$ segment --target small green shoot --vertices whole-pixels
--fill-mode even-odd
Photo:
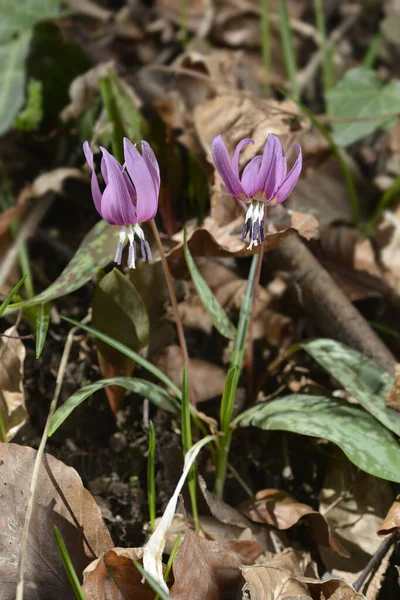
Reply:
[[[149,443],[148,448],[147,471],[147,490],[149,510],[149,515],[150,525],[153,533],[155,529],[156,507],[155,473],[155,453],[156,441],[154,425],[152,421],[149,421]]]
[[[5,443],[9,442],[8,441],[6,428],[4,418],[1,409],[0,410],[0,431],[1,441]]]
[[[181,536],[179,532],[176,538],[170,555],[165,569],[163,577],[164,577],[164,581],[167,581],[177,552],[179,547]],[[154,600],[159,600],[159,595],[158,593]]]
[[[186,363],[183,368],[182,387],[181,419],[182,443],[184,457],[192,446],[191,418],[190,411],[190,398],[188,374],[188,369]],[[193,519],[197,534],[200,531],[198,509],[197,503],[196,476],[196,465],[193,464],[188,474],[187,481],[191,502]]]
[[[0,318],[11,302],[13,298],[17,293],[24,283],[27,277],[26,273],[20,280],[7,295],[3,302],[1,303],[0,308]]]
[[[84,594],[70,557],[66,546],[61,534],[57,526],[54,526],[54,533],[61,558],[67,575],[75,596],[77,600],[85,600]]]
[[[244,300],[240,310],[238,326],[230,363],[230,369],[226,378],[220,411],[220,428],[224,435],[218,440],[218,448],[215,483],[215,493],[219,499],[223,499],[223,494],[227,470],[228,458],[232,436],[231,423],[238,382],[242,367],[248,332],[251,318],[254,288],[260,255],[257,253],[253,257],[250,269]]]
[[[113,154],[122,165],[124,163],[123,144],[122,140],[124,136],[123,128],[111,85],[110,78],[108,77],[103,77],[100,83],[100,87],[103,104],[107,114],[108,119],[112,126],[112,148]]]
[[[42,303],[36,307],[36,359],[39,358],[43,350],[47,335],[50,319],[50,310],[51,306],[50,303]]]
[[[365,234],[370,235],[377,223],[381,217],[384,211],[391,203],[396,197],[400,196],[400,176],[398,176],[393,183],[383,194],[380,199],[371,216],[365,229]]]
[[[278,0],[279,27],[287,73],[290,81],[291,94],[296,100],[300,100],[300,90],[297,78],[297,64],[295,51],[293,43],[292,34],[290,26],[288,11],[286,0]]]
[[[158,596],[162,600],[171,600],[170,595],[165,592],[155,580],[152,576],[145,571],[142,565],[138,561],[134,560],[133,562],[136,567],[151,588]]]

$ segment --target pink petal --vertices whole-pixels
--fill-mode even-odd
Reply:
[[[104,167],[106,170],[108,178],[108,183],[102,197],[101,210],[103,217],[108,223],[121,226],[135,224],[137,221],[135,208],[120,163],[105,149],[101,147],[104,160]]]
[[[259,171],[262,159],[262,156],[256,156],[247,164],[243,171],[241,182],[244,189],[248,197],[252,198],[256,190],[254,187],[255,181]]]
[[[265,197],[268,201],[272,197],[275,187],[275,166],[277,157],[281,156],[282,148],[279,138],[272,134],[269,134],[265,145],[261,164],[258,176],[256,177],[254,189],[254,193],[264,192]]]
[[[301,172],[302,166],[302,151],[300,145],[295,144],[291,147],[298,149],[299,153],[297,158],[291,170],[285,178],[280,186],[276,192],[278,204],[284,201],[290,194],[293,190],[299,178]]]
[[[232,169],[235,175],[239,178],[239,158],[241,150],[244,146],[250,143],[254,144],[254,140],[249,138],[245,138],[238,143],[234,152],[233,158],[232,161]]]
[[[135,146],[126,138],[124,138],[124,155],[129,175],[134,185],[136,192],[136,206],[137,222],[140,223],[152,219],[156,214],[158,206],[158,197],[153,179],[146,162]]]
[[[229,193],[241,200],[240,196],[244,196],[246,195],[238,177],[233,170],[231,165],[228,151],[222,139],[221,134],[220,136],[215,137],[212,143],[212,154],[215,165]]]
[[[93,201],[96,209],[99,214],[103,217],[101,210],[101,205],[102,195],[97,178],[95,171],[94,166],[93,154],[91,150],[88,142],[86,141],[83,145],[83,149],[85,157],[89,166],[92,171],[91,180],[91,189]]]
[[[142,146],[142,155],[145,162],[152,178],[154,183],[155,188],[157,197],[159,193],[160,187],[160,171],[157,159],[151,147],[147,142],[142,140],[141,144]]]

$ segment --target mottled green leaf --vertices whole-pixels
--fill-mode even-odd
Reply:
[[[399,118],[393,117],[388,119],[386,115],[397,112],[400,101],[400,80],[394,80],[383,86],[377,71],[364,67],[357,67],[347,71],[343,77],[334,88],[328,90],[327,95],[329,114],[333,117],[345,117],[345,122],[333,121],[334,136],[337,143],[342,146],[346,146],[366,136],[383,127],[388,128],[394,126]],[[359,119],[365,116],[365,120]]]
[[[49,437],[53,434],[73,411],[78,406],[86,399],[99,390],[112,385],[117,385],[127,390],[147,398],[155,405],[171,413],[179,413],[179,403],[165,390],[156,384],[139,378],[121,377],[114,377],[116,378],[103,379],[85,386],[70,396],[66,402],[60,407],[56,411],[51,421],[49,431]]]
[[[34,27],[37,23],[41,21],[58,17],[60,13],[60,0],[0,0],[0,39],[4,39],[17,32],[24,30],[28,30]]]
[[[3,42],[0,46],[0,79],[1,83],[0,90],[0,135],[4,133],[10,126],[24,103],[25,93],[25,60],[27,56],[31,40],[32,34],[29,30],[19,34],[16,38]]]
[[[50,303],[41,303],[36,309],[36,358],[39,358],[43,350],[47,335],[50,319],[50,310],[51,306]]]
[[[187,266],[194,284],[201,300],[205,308],[209,314],[216,329],[225,337],[232,340],[234,339],[236,332],[235,328],[229,319],[224,309],[223,309],[199,271],[190,252],[187,242],[187,233],[185,229],[184,236],[184,253]]]
[[[254,426],[266,430],[282,430],[326,439],[338,445],[352,462],[362,470],[377,477],[396,482],[400,482],[400,447],[388,430],[384,427],[370,415],[358,407],[337,399],[323,396],[315,396],[303,394],[294,394],[270,402],[257,405],[244,412],[233,423],[241,427]]]
[[[42,292],[33,298],[14,304],[9,308],[17,308],[30,306],[50,301],[73,292],[81,287],[96,274],[97,270],[111,262],[115,254],[115,250],[118,242],[118,229],[108,224],[104,221],[99,221],[90,231],[85,237],[73,258],[55,282]]]
[[[141,297],[132,283],[118,269],[114,269],[98,282],[93,298],[92,309],[92,318],[94,328],[120,342],[131,349],[137,351],[147,344],[149,336],[149,321],[147,311]],[[99,339],[96,346],[106,360],[115,366],[122,366],[121,357],[126,360],[121,353]]]
[[[394,382],[393,377],[381,369],[379,365],[362,354],[336,341],[329,339],[317,339],[300,345],[343,386],[343,388],[380,422],[395,433],[400,436],[400,413],[386,406],[386,396]]]

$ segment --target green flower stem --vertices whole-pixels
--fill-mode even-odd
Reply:
[[[279,27],[283,50],[287,73],[289,78],[291,89],[291,95],[298,101],[300,97],[300,90],[297,78],[297,64],[295,50],[293,44],[292,33],[290,27],[289,17],[286,0],[278,0]]]

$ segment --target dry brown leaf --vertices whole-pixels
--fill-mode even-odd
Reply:
[[[297,578],[306,574],[316,575],[316,570],[310,558],[306,555],[289,548],[276,556],[271,560],[265,564],[255,565],[241,568],[242,574],[246,582],[244,589],[250,594],[250,600],[266,600],[272,598],[275,600],[283,600],[291,598],[303,598],[303,600],[310,600],[307,584],[299,582]]]
[[[400,263],[398,258],[400,250],[400,207],[397,207],[395,211],[391,212],[385,212],[384,217],[377,229],[375,235],[375,240],[376,244],[380,250],[379,258],[381,263],[385,270],[385,277],[388,283],[395,292],[400,295]]]
[[[390,508],[381,525],[377,533],[380,536],[386,536],[391,534],[399,530],[400,526],[400,495],[398,495]]]
[[[225,382],[226,375],[225,371],[216,365],[200,359],[191,359],[189,369],[190,386],[195,397],[196,402],[204,402],[222,394]],[[153,361],[177,386],[181,386],[182,382],[183,364],[183,359],[181,350],[179,346],[172,345],[166,347]]]
[[[17,218],[21,217],[25,210],[27,206],[27,201],[31,198],[30,188],[27,186],[20,192],[17,198],[15,207],[9,209],[4,211],[0,215],[0,238],[8,231],[9,227],[13,221]]]
[[[84,569],[97,555],[113,547],[112,541],[106,527],[101,518],[100,510],[89,492],[83,487],[82,482],[76,471],[50,455],[45,455],[39,473],[37,487],[26,552],[25,577],[25,596],[31,600],[71,598],[73,594],[58,550],[53,530],[54,524],[58,527],[69,551],[76,573],[80,576]],[[0,578],[2,582],[1,595],[2,600],[14,600],[17,580],[17,569],[22,530],[25,517],[33,467],[37,455],[34,449],[13,444],[0,443],[0,481],[1,497],[0,528],[2,533],[0,537]]]
[[[320,495],[320,510],[340,541],[350,554],[350,558],[343,558],[328,548],[320,548],[320,554],[328,571],[335,577],[341,577],[350,583],[354,582],[358,577],[380,545],[381,541],[376,533],[393,499],[393,495],[389,483],[376,478],[356,469],[349,461],[344,464],[342,454],[337,461],[333,461],[327,473],[323,488]],[[387,561],[383,560],[372,581],[369,581],[367,590],[363,590],[369,600],[374,600],[387,566]]]
[[[18,334],[16,327],[12,326],[4,332],[0,339],[0,411],[3,418],[8,439],[11,440],[26,420],[28,415],[26,410],[23,386],[23,380],[24,364],[26,352],[25,347]]]
[[[299,577],[298,582],[307,584],[310,591],[310,597],[314,600],[366,600],[366,597],[361,593],[356,592],[350,584],[343,580],[334,578],[323,581],[307,577]]]
[[[282,530],[288,529],[297,523],[301,518],[305,517],[308,521],[314,537],[315,541],[322,546],[329,546],[342,556],[349,556],[348,552],[343,547],[333,534],[327,522],[321,514],[310,506],[300,503],[294,498],[286,492],[274,489],[266,489],[258,492],[253,499],[241,505],[240,509],[247,517],[256,522],[261,523],[266,523]]]
[[[107,76],[109,70],[114,67],[114,61],[98,64],[93,68],[73,80],[69,88],[69,95],[71,100],[70,104],[65,107],[60,116],[61,120],[65,122],[71,119],[77,118],[87,110],[92,104],[96,94],[98,94],[100,87],[100,82],[101,78]]]
[[[86,600],[154,600],[155,594],[147,583],[142,583],[142,576],[134,564],[134,560],[141,561],[143,556],[143,548],[119,548],[117,547],[110,550],[94,561],[84,570],[84,577],[83,590]]]
[[[256,558],[263,554],[262,546],[253,541],[231,540],[223,543],[213,542],[200,537],[190,530],[187,530],[174,559],[173,568],[175,582],[171,590],[171,596],[179,600],[218,600],[221,596],[222,590],[226,593],[230,590],[234,591],[240,589],[241,581],[239,566],[245,564],[253,564]]]

